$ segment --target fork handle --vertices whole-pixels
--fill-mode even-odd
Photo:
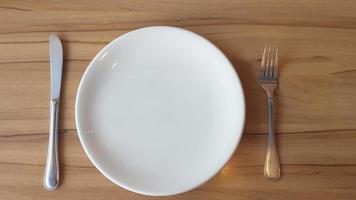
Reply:
[[[277,152],[275,139],[274,128],[274,106],[273,95],[268,95],[268,107],[269,119],[268,140],[267,149],[265,158],[264,173],[265,177],[273,181],[277,181],[280,177],[280,166]]]

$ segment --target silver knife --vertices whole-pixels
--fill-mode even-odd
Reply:
[[[59,165],[58,142],[58,130],[60,96],[62,73],[63,56],[62,45],[60,40],[57,35],[52,35],[49,37],[50,57],[50,63],[51,85],[51,90],[50,113],[50,121],[49,138],[48,151],[45,170],[44,177],[44,187],[48,190],[53,190],[57,188],[59,184]]]

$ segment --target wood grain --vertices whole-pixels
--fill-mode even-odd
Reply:
[[[202,186],[192,191],[179,195],[160,198],[165,199],[333,199],[356,199],[356,59],[356,1],[349,0],[337,1],[306,0],[298,1],[246,0],[234,1],[230,0],[140,1],[107,1],[103,2],[91,0],[67,1],[45,1],[37,2],[33,0],[18,1],[2,0],[0,4],[0,182],[0,199],[123,199],[134,200],[159,198],[134,194],[114,185],[99,173],[87,159],[77,137],[74,120],[74,105],[76,92],[80,79],[88,64],[98,51],[115,38],[135,28],[152,25],[162,25],[179,26],[198,33],[209,39],[225,53],[234,65],[242,81],[247,101],[247,119],[243,138],[234,156],[218,175]],[[64,42],[64,66],[62,90],[60,140],[62,183],[58,190],[49,193],[43,189],[42,182],[48,135],[49,111],[49,68],[48,35],[56,31]],[[263,172],[267,122],[265,95],[257,82],[257,72],[264,44],[274,42],[280,44],[280,84],[277,96],[278,105],[277,122],[278,144],[283,176],[281,180],[273,183],[264,179]]]

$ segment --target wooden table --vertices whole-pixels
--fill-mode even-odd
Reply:
[[[225,53],[235,66],[243,84],[247,102],[247,119],[243,138],[234,156],[217,176],[199,188],[184,194],[161,198],[166,199],[318,199],[356,199],[356,1],[312,0],[263,0],[209,0],[109,1],[87,0],[37,1],[31,0],[23,1],[1,0],[0,5],[0,200],[41,199],[68,199],[82,200],[99,199],[112,200],[122,199],[126,200],[157,199],[132,193],[113,184],[96,170],[85,155],[76,133],[74,118],[74,106],[76,91],[81,77],[88,64],[98,51],[115,38],[133,29],[154,25],[165,25],[182,27],[200,34],[212,41]],[[56,31],[64,42],[64,66],[62,92],[60,136],[61,186],[54,192],[45,191],[42,185],[44,166],[47,150],[49,118],[49,60],[48,35]],[[263,169],[267,127],[266,98],[257,80],[257,73],[264,44],[274,42],[280,44],[280,86],[278,91],[277,138],[283,177],[277,182],[267,181],[263,175]]]

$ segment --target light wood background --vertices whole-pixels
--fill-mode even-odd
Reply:
[[[89,0],[26,1],[0,0],[0,200],[43,199],[89,200],[94,199],[116,200],[187,199],[274,199],[356,199],[356,1],[346,0],[261,0],[151,0],[141,1],[113,0],[109,1]],[[76,91],[81,77],[88,64],[98,51],[115,38],[131,30],[149,25],[166,25],[182,27],[200,34],[212,41],[226,54],[235,66],[243,83],[247,101],[247,119],[243,138],[234,156],[217,176],[199,188],[180,195],[160,198],[143,196],[126,191],[110,182],[94,168],[84,153],[77,136],[74,119],[74,106]],[[61,186],[57,191],[45,191],[42,185],[47,146],[49,119],[49,62],[48,35],[54,32],[58,33],[64,44],[64,67],[62,87],[61,119],[60,136]],[[277,127],[279,152],[283,176],[279,182],[269,182],[263,176],[263,170],[267,124],[265,95],[257,81],[257,72],[264,44],[274,42],[280,44],[280,85],[277,98],[278,102]]]

